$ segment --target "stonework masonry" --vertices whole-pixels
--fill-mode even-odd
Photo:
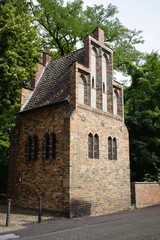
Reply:
[[[69,136],[66,131],[67,126],[65,121],[66,107],[63,103],[58,105],[41,109],[34,110],[34,113],[31,111],[18,116],[17,126],[12,136],[13,139],[17,139],[16,144],[16,148],[12,145],[10,152],[10,165],[9,192],[10,197],[13,199],[13,203],[19,206],[25,207],[36,208],[37,206],[37,200],[38,196],[42,196],[44,209],[55,211],[65,212],[67,211],[69,182],[69,171],[68,146],[69,145],[68,140]],[[57,143],[56,160],[44,160],[44,134],[53,132],[56,133],[57,139]],[[35,134],[38,138],[38,157],[37,161],[27,162],[26,147],[27,136],[34,136]]]
[[[104,45],[104,32],[98,28],[93,33],[93,37],[88,35],[84,42],[84,48],[74,52],[67,56],[59,59],[51,61],[51,57],[43,56],[49,61],[47,66],[40,66],[36,84],[31,94],[28,90],[23,90],[23,107],[21,111],[17,116],[17,123],[15,128],[12,133],[11,139],[8,187],[8,195],[12,200],[13,204],[24,207],[31,208],[37,208],[37,202],[38,196],[42,196],[43,200],[43,209],[54,211],[58,211],[65,214],[70,217],[74,217],[84,215],[99,215],[118,211],[130,208],[130,177],[128,132],[124,123],[123,98],[123,86],[113,80],[113,62],[112,51]],[[99,52],[96,69],[97,73],[96,82],[96,108],[91,107],[92,96],[91,95],[92,80],[91,63],[91,50],[95,46]],[[106,81],[107,91],[107,104],[108,110],[103,111],[102,90],[102,54],[106,53],[108,57],[106,72],[107,77]],[[46,134],[50,135],[54,133],[56,136],[56,158],[47,160],[45,158],[46,145],[45,138]],[[98,150],[99,154],[99,158],[90,158],[88,154],[88,135],[98,136],[99,145]],[[27,140],[29,136],[34,139],[35,135],[37,140],[36,150],[38,154],[36,160],[32,161],[28,161],[28,147],[32,152],[35,146],[29,146]],[[108,138],[116,139],[117,160],[108,160]],[[79,78],[82,77],[81,84],[84,78],[84,95],[79,103]],[[118,93],[117,98],[117,113],[113,114],[113,91],[116,89]],[[52,86],[55,97],[50,90]],[[48,151],[52,150],[51,144]],[[58,72],[62,73],[58,76]],[[56,70],[54,67],[56,63]]]
[[[74,216],[82,214],[86,211],[95,215],[127,209],[130,207],[130,183],[128,180],[130,177],[130,173],[128,157],[129,154],[128,149],[128,132],[123,122],[113,118],[104,114],[98,110],[92,112],[92,109],[79,105],[76,111],[71,115],[70,156],[70,199],[71,203],[70,210],[70,214]],[[100,155],[98,159],[88,159],[88,133],[98,134],[100,143],[99,148]],[[117,156],[117,161],[108,160],[107,151],[107,140],[109,136],[117,138],[118,149]],[[80,204],[79,208],[77,210],[77,202]]]
[[[136,205],[136,207],[144,207],[154,205],[159,205],[160,203],[160,183],[152,182],[135,182],[133,183],[132,184],[132,203]]]

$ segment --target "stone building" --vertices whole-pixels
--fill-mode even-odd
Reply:
[[[86,214],[98,215],[128,209],[130,206],[130,182],[129,149],[128,132],[124,123],[123,98],[123,86],[113,79],[113,51],[104,45],[104,33],[101,29],[96,28],[91,36],[87,36],[84,41],[84,47],[56,60],[51,60],[51,57],[46,54],[43,55],[43,62],[38,64],[39,70],[36,76],[35,85],[32,90],[26,89],[22,89],[22,107],[17,116],[17,123],[12,135],[12,142],[10,150],[8,193],[15,205],[32,208],[37,208],[37,196],[43,196],[43,208],[48,210],[57,211],[64,213],[71,217]]]

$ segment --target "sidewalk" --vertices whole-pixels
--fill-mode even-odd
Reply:
[[[119,213],[111,214],[100,216],[93,216],[83,217],[68,219],[65,218],[57,220],[51,221],[43,222],[39,224],[33,224],[16,228],[17,227],[6,228],[6,230],[4,230],[4,228],[0,230],[0,235],[11,232],[21,237],[29,236],[33,236],[47,233],[60,231],[74,228],[84,226],[98,224],[106,222],[110,222],[115,221],[122,219],[130,219],[135,217],[136,216],[140,217],[146,215],[150,215],[154,213],[160,212],[160,205],[156,206],[155,206],[134,210],[126,211]]]

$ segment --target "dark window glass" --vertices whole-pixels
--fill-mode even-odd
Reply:
[[[108,139],[108,159],[111,160],[112,160],[112,139],[110,136]]]
[[[33,151],[34,149],[33,159],[34,161],[38,160],[38,137],[36,136],[34,136],[33,141],[34,148]]]
[[[49,160],[49,134],[46,134],[45,137],[45,160]]]
[[[52,159],[56,159],[56,134],[53,133],[52,136]]]
[[[113,141],[113,160],[117,160],[117,145],[116,138],[114,138]]]
[[[27,140],[27,161],[32,161],[32,138],[30,135]]]
[[[94,158],[98,159],[99,157],[99,138],[97,134],[94,136]]]
[[[92,88],[94,88],[94,77],[92,77]]]
[[[105,93],[105,83],[103,81],[103,93]]]
[[[88,136],[88,156],[89,158],[93,158],[93,135],[90,133]]]

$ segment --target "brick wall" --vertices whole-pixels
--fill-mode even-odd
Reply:
[[[17,124],[12,135],[12,143],[10,149],[9,175],[8,188],[8,194],[14,204],[19,206],[33,208],[37,208],[37,197],[41,195],[43,198],[43,208],[46,209],[63,212],[67,212],[68,208],[69,196],[68,192],[69,186],[69,158],[68,160],[69,152],[69,122],[67,117],[66,119],[66,106],[63,104],[58,104],[56,105],[27,112],[19,115],[17,120]],[[57,140],[56,153],[56,160],[44,160],[44,137],[46,133],[50,134],[54,132],[56,135]],[[35,135],[38,137],[38,160],[36,161],[27,162],[27,155],[26,151],[27,137]]]
[[[135,203],[137,207],[141,207],[145,206],[154,205],[160,204],[160,183],[140,182],[134,182],[136,183],[132,183],[132,203]]]
[[[71,202],[70,211],[71,216],[75,216],[86,212],[86,214],[90,213],[94,215],[98,215],[130,208],[130,170],[129,163],[128,140],[128,133],[123,121],[119,120],[111,115],[96,109],[93,109],[88,106],[80,105],[80,103],[75,112],[72,113],[70,127],[71,131],[70,142],[70,204]],[[88,159],[88,133],[98,134],[99,138],[99,159]],[[117,138],[117,160],[108,160],[108,149],[107,140],[109,136]]]
[[[130,179],[128,133],[123,120],[123,110],[119,116],[113,115],[113,78],[112,51],[103,45],[101,40],[105,37],[98,28],[95,35],[97,40],[90,36],[85,39],[84,43],[86,54],[84,65],[79,64],[75,62],[70,68],[70,85],[68,102],[45,107],[22,113],[18,115],[16,127],[12,136],[12,143],[10,148],[9,177],[9,188],[8,192],[9,196],[16,205],[33,208],[37,208],[37,198],[40,194],[43,198],[43,208],[48,210],[66,212],[71,216],[87,214],[98,215],[130,208]],[[91,73],[90,58],[91,48],[95,43],[99,50],[99,55],[97,59],[97,109],[91,108],[91,81],[90,77]],[[54,133],[56,134],[57,143],[56,160],[44,160],[44,135]],[[108,112],[102,111],[102,68],[101,63],[102,51],[106,53],[108,57],[107,70],[107,94]],[[33,162],[26,162],[26,144],[28,136],[34,136],[35,134],[38,138],[38,160]],[[92,133],[94,137],[97,134],[99,138],[99,159],[89,159],[88,154],[88,133]],[[117,139],[117,160],[108,160],[108,137]],[[84,104],[78,104],[78,80],[82,73],[86,80],[84,96]],[[98,32],[102,36],[97,37]],[[120,107],[123,108],[122,101]],[[120,95],[122,98],[122,90]],[[103,46],[97,45],[102,44]]]

